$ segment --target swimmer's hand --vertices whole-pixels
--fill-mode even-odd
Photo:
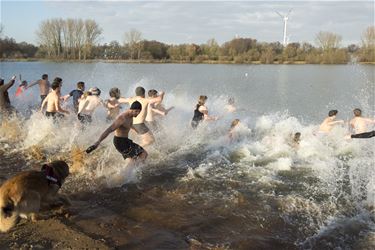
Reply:
[[[88,154],[95,150],[98,146],[99,145],[95,144],[91,146],[86,149],[86,153]]]
[[[16,78],[16,76],[12,76],[11,80],[15,80]]]

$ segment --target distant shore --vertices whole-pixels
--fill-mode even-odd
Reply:
[[[259,61],[246,62],[240,63],[232,61],[219,61],[215,60],[195,61],[172,60],[168,59],[164,60],[131,60],[101,59],[75,60],[71,60],[65,59],[64,60],[58,59],[29,58],[21,58],[11,59],[7,58],[5,59],[0,59],[0,62],[44,62],[67,63],[95,63],[99,62],[108,63],[116,63],[139,64],[222,64],[245,65],[273,65],[271,64],[278,65],[282,64],[285,65],[308,65],[306,64],[313,65],[344,65],[349,63],[334,64],[322,63],[312,64],[314,63],[308,63],[305,61],[288,61],[280,62],[276,61],[272,63],[262,63]],[[375,65],[375,62],[357,62],[357,64],[370,65]]]

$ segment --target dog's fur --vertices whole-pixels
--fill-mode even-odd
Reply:
[[[16,225],[20,217],[25,218],[29,218],[34,221],[37,219],[37,215],[40,210],[44,208],[50,208],[51,205],[61,203],[69,204],[68,200],[62,196],[57,194],[60,188],[60,186],[48,180],[45,172],[42,167],[42,171],[25,171],[14,176],[5,182],[0,188],[0,232],[6,232]],[[55,161],[48,164],[52,169],[54,175],[62,184],[69,173],[69,168],[65,161]]]

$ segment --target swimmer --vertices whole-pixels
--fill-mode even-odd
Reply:
[[[111,121],[115,119],[120,113],[120,104],[118,100],[119,100],[121,93],[120,95],[120,90],[117,88],[111,88],[109,92],[110,98],[105,101],[105,106],[107,109],[107,118],[106,116],[107,121]]]
[[[194,111],[194,115],[192,120],[191,125],[195,130],[199,124],[199,123],[203,121],[203,120],[208,121],[213,121],[218,119],[217,117],[209,116],[207,106],[206,108],[205,103],[209,97],[201,95],[198,100],[198,103]]]
[[[350,135],[350,138],[370,138],[375,136],[375,130],[368,132],[368,126],[371,125],[375,124],[375,119],[373,119],[362,117],[362,113],[361,109],[357,108],[353,110],[354,116],[355,117],[350,120],[349,124],[353,134]]]
[[[4,79],[0,79],[0,109],[1,113],[6,114],[8,114],[14,111],[15,110],[13,106],[12,106],[9,98],[8,89],[9,89],[13,86],[15,82],[16,76],[13,76],[9,82],[10,83],[4,84]]]
[[[293,137],[292,140],[291,146],[296,149],[298,149],[300,144],[301,138],[301,134],[300,132],[296,132]]]
[[[79,101],[84,92],[85,88],[85,83],[81,81],[77,83],[77,89],[73,90],[67,95],[66,94],[63,98],[65,102],[66,101],[71,97],[73,97],[73,105],[75,113],[77,114],[79,109]]]
[[[99,105],[103,105],[104,107],[104,103],[103,100],[99,97],[101,93],[100,89],[96,87],[89,89],[89,94],[83,99],[82,97],[79,103],[79,107],[77,117],[79,121],[83,124],[87,124],[92,122],[92,116],[94,112]]]
[[[335,120],[338,112],[337,110],[330,110],[328,114],[328,116],[321,124],[319,128],[319,133],[326,134],[330,132],[335,125],[340,124],[344,124],[344,121],[342,120]]]
[[[122,155],[124,159],[130,158],[132,163],[140,161],[144,161],[148,155],[146,151],[140,146],[128,138],[129,133],[130,129],[134,129],[133,124],[133,119],[137,117],[140,113],[142,109],[141,103],[137,101],[134,101],[128,110],[120,114],[115,120],[101,135],[96,143],[88,148],[85,152],[89,153],[96,149],[105,138],[114,131],[113,143],[118,152]]]
[[[119,101],[121,103],[128,103],[132,104],[136,101],[140,102],[143,108],[138,116],[134,118],[133,125],[134,128],[137,133],[137,134],[141,136],[141,146],[143,147],[147,146],[151,144],[155,141],[154,137],[152,133],[145,123],[145,119],[147,114],[149,104],[153,104],[162,101],[164,97],[164,92],[160,92],[160,93],[161,94],[156,97],[147,99],[145,97],[145,89],[142,87],[137,87],[135,91],[136,95],[135,97],[127,98],[120,98]]]
[[[21,85],[20,83],[16,91],[15,96],[17,97],[21,95],[27,87],[28,85],[27,80],[26,82],[25,80],[21,82]]]
[[[40,109],[42,113],[45,107],[47,104],[47,108],[45,114],[47,117],[51,117],[55,119],[64,117],[64,113],[69,115],[69,111],[62,109],[60,103],[61,95],[62,79],[58,77],[56,77],[53,82],[51,88],[52,86],[52,90],[46,97],[43,101]]]
[[[234,135],[235,129],[240,124],[240,120],[238,119],[236,119],[232,121],[230,129],[228,136],[231,141],[234,139]]]
[[[43,74],[41,79],[38,80],[26,87],[26,89],[28,89],[38,84],[39,86],[41,102],[42,104],[45,98],[46,98],[50,91],[51,84],[50,83],[48,80],[48,74]]]
[[[169,109],[165,109],[161,102],[156,102],[158,103],[150,103],[148,107],[147,114],[145,120],[147,126],[153,130],[157,130],[159,128],[158,123],[156,119],[157,116],[165,116],[175,107],[170,107]],[[154,89],[148,91],[148,99],[150,99],[158,97],[158,92]]]
[[[235,104],[235,101],[233,97],[230,97],[228,100],[228,102],[226,106],[225,105],[225,110],[229,113],[233,113],[237,111],[237,109],[234,104]]]

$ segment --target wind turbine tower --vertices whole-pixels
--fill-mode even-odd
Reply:
[[[287,44],[288,43],[287,38],[287,22],[290,14],[292,10],[291,8],[288,13],[289,14],[283,15],[280,14],[280,13],[276,11],[277,14],[283,19],[284,23],[283,41],[283,46],[285,47]]]

